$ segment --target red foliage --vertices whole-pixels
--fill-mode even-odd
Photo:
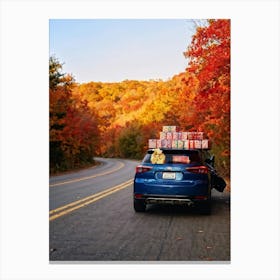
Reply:
[[[191,60],[187,71],[193,74],[199,82],[199,85],[195,97],[191,100],[193,108],[196,113],[192,115],[190,121],[197,127],[207,132],[208,136],[212,136],[214,142],[225,141],[229,144],[230,121],[230,20],[209,20],[209,26],[205,27],[201,27],[197,29],[197,33],[193,36],[192,43],[184,54]],[[186,82],[190,82],[189,78]]]

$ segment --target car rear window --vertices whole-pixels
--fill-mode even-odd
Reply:
[[[186,164],[197,163],[201,163],[201,158],[199,152],[196,150],[162,150],[162,152],[165,156],[165,160],[164,160],[163,164]],[[152,163],[151,159],[152,155],[154,152],[153,150],[149,150],[145,156],[143,160],[143,163]]]

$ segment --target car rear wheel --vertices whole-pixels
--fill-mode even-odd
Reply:
[[[199,207],[199,213],[203,215],[210,215],[211,213],[211,200],[207,200],[209,201],[206,201],[200,204]]]
[[[135,212],[145,212],[146,209],[146,205],[145,201],[136,199],[134,199],[134,208]]]

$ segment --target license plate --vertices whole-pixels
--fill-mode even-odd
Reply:
[[[162,178],[165,179],[173,179],[173,181],[176,177],[176,174],[173,172],[163,172],[163,174]]]

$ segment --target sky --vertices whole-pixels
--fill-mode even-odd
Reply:
[[[142,80],[159,79],[166,80],[171,78],[177,74],[184,71],[187,66],[187,60],[183,54],[189,44],[195,31],[194,24],[191,20],[185,19],[91,19],[87,20],[83,19],[78,20],[64,19],[49,19],[49,56],[55,56],[63,65],[63,72],[72,74],[78,83],[83,83],[92,81],[109,82],[120,82],[124,80]]]

